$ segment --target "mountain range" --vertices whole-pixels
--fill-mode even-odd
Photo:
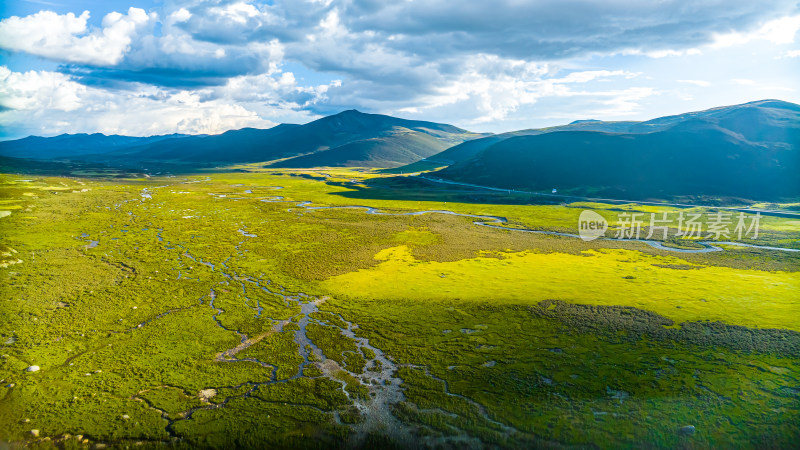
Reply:
[[[105,136],[101,134],[62,135],[50,138],[28,137],[20,140],[0,142],[0,156],[35,159],[74,159],[111,164],[187,164],[209,166],[234,163],[260,162],[282,160],[273,164],[277,167],[353,166],[364,167],[394,167],[414,162],[467,140],[483,136],[449,125],[430,122],[408,120],[377,114],[365,114],[353,109],[319,119],[304,125],[283,124],[267,129],[248,128],[233,130],[217,135],[174,135],[149,137]]]
[[[40,159],[73,159],[87,155],[108,152],[155,143],[171,139],[178,139],[190,136],[178,134],[143,137],[112,135],[108,136],[100,133],[88,134],[83,133],[79,134],[64,134],[52,137],[30,136],[22,139],[0,142],[0,155],[15,158]]]
[[[138,137],[95,134],[62,135],[48,138],[31,136],[20,140],[0,142],[0,157],[45,160],[69,160],[118,166],[179,165],[203,167],[256,162],[278,168],[345,167],[393,168],[396,173],[437,169],[432,176],[454,181],[512,189],[542,191],[556,188],[562,192],[643,198],[683,195],[733,196],[754,199],[800,197],[800,105],[776,100],[765,100],[664,117],[643,122],[584,120],[556,127],[522,130],[490,135],[470,132],[452,125],[404,119],[349,110],[302,125],[284,124],[267,129],[244,128],[215,135],[173,135]]]
[[[496,187],[537,191],[556,189],[562,191],[627,198],[666,197],[684,195],[732,196],[754,199],[800,196],[800,105],[774,100],[761,101],[660,118],[645,122],[581,122],[551,129],[527,130],[475,140],[456,146],[431,158],[438,160],[446,156],[456,160],[448,167],[435,172],[435,176],[449,180]]]

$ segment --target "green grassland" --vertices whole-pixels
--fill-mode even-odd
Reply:
[[[728,245],[716,253],[682,253],[658,249],[641,242],[580,239],[514,230],[522,229],[575,233],[581,210],[594,209],[615,223],[618,212],[708,212],[712,209],[590,203],[551,203],[528,197],[436,187],[405,177],[352,169],[280,170],[248,165],[200,174],[164,177],[0,175],[0,426],[0,441],[16,446],[71,447],[88,445],[241,448],[400,447],[689,447],[789,448],[800,434],[800,253]],[[763,215],[758,239],[742,240],[756,245],[800,248],[800,221]],[[508,218],[502,229],[477,226],[474,218],[444,214],[400,215],[429,209]],[[306,206],[368,206],[389,214],[367,214],[364,208],[311,209]],[[667,245],[690,248],[698,244],[681,238]]]

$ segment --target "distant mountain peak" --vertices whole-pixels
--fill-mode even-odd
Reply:
[[[800,105],[793,103],[780,100],[776,99],[765,99],[751,102],[744,104],[747,106],[756,106],[774,108],[785,109],[793,111],[800,111]]]
[[[364,113],[356,109],[350,109],[342,111],[341,112],[329,117],[346,116],[356,116],[369,115],[366,113]]]
[[[576,120],[570,123],[569,125],[581,124],[588,123],[602,123],[605,121],[594,119],[587,119],[585,120]]]

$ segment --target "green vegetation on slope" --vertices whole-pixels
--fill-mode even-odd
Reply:
[[[469,218],[442,214],[410,215],[366,214],[364,209],[308,209],[297,205],[301,200],[320,205],[365,205],[396,213],[435,209],[508,217],[510,226],[573,231],[583,205],[518,205],[449,201],[461,195],[377,187],[376,175],[333,168],[320,172],[288,170],[139,179],[28,177],[5,175],[0,180],[0,240],[4,267],[0,267],[0,440],[16,445],[71,446],[83,441],[123,446],[142,444],[223,448],[385,446],[449,447],[481,442],[502,447],[580,445],[607,447],[787,447],[798,434],[799,339],[795,320],[800,310],[791,295],[798,282],[798,258],[775,250],[733,248],[706,254],[677,254],[633,242],[593,241],[480,227]],[[770,244],[796,245],[799,230],[793,220],[773,217],[763,221],[763,239]],[[576,289],[565,282],[546,283],[548,277],[579,282],[582,271],[605,290]],[[504,283],[481,281],[478,277],[496,277]],[[619,205],[592,205],[605,212]]]
[[[540,191],[556,188],[562,191],[620,198],[669,198],[682,195],[709,195],[739,197],[748,199],[767,200],[800,196],[800,181],[796,175],[800,170],[799,146],[800,136],[800,106],[775,100],[754,103],[659,119],[636,125],[626,133],[611,133],[580,131],[565,131],[509,138],[492,145],[475,156],[436,173],[442,177],[453,180],[496,187]]]

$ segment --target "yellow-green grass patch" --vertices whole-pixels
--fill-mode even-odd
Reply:
[[[379,252],[374,258],[384,261],[375,267],[333,277],[323,283],[324,288],[341,296],[353,296],[365,298],[431,300],[457,299],[470,302],[487,302],[497,304],[534,304],[544,300],[553,299],[582,304],[632,306],[658,313],[677,322],[709,320],[757,328],[780,328],[800,331],[800,275],[792,272],[771,272],[696,265],[675,257],[650,255],[641,252],[622,249],[607,249],[586,251],[581,254],[519,252],[502,254],[502,258],[478,257],[451,262],[419,261],[412,256],[407,246],[402,245]]]

